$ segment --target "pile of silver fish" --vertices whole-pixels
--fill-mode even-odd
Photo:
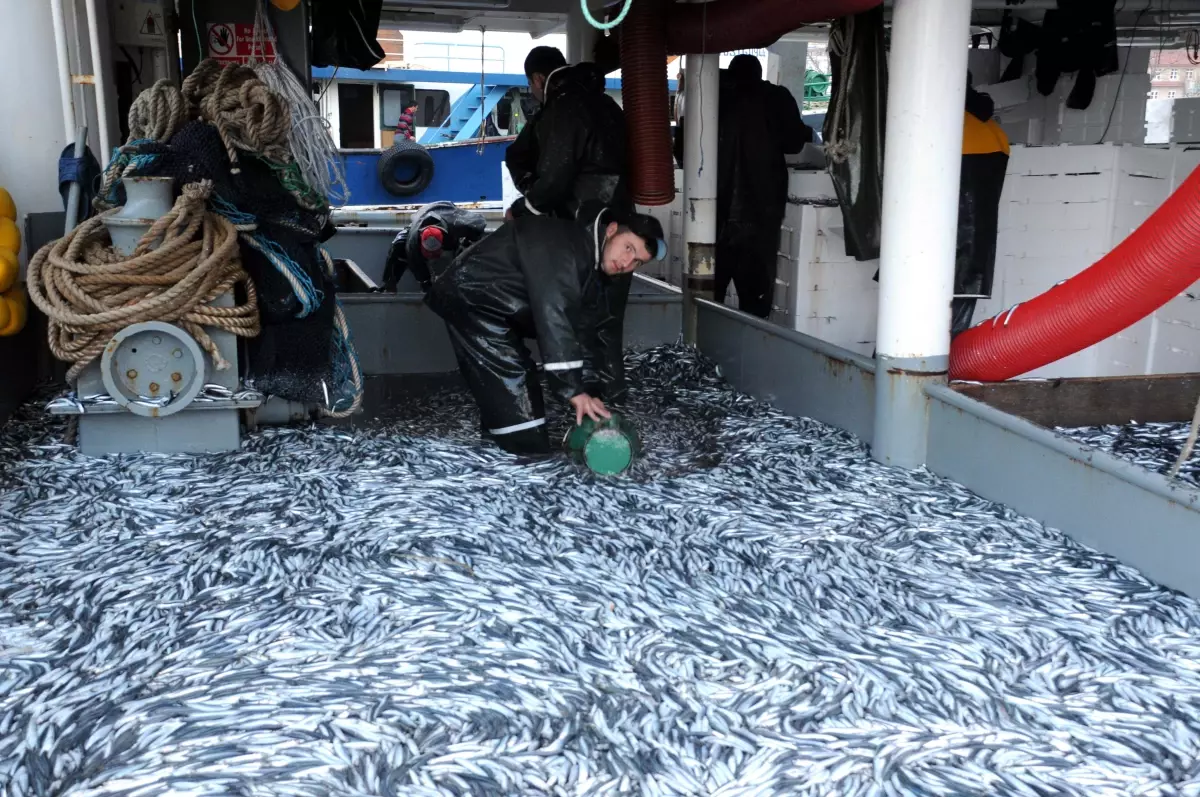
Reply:
[[[480,443],[474,405],[461,389],[447,384],[369,424],[262,430],[231,455],[142,455],[89,460],[61,442],[62,424],[35,405],[0,432],[0,793],[7,795],[720,795],[1200,795],[1200,606],[1104,556],[930,473],[889,470],[873,463],[855,438],[811,420],[793,418],[731,390],[693,350],[667,346],[630,355],[630,413],[642,427],[648,454],[629,478],[597,478],[560,457],[519,461]]]
[[[1105,451],[1139,466],[1158,473],[1167,474],[1177,460],[1190,430],[1190,423],[1135,423],[1124,425],[1107,425],[1094,427],[1056,428],[1056,432],[1083,444]],[[1181,467],[1177,477],[1182,481],[1200,484],[1200,450],[1198,450]]]

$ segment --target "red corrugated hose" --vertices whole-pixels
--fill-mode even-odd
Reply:
[[[950,379],[990,382],[1010,379],[1070,355],[1122,331],[1158,309],[1200,279],[1200,169],[1196,170],[1144,223],[1112,251],[1083,272],[1010,311],[967,330],[953,341],[950,358]]]
[[[623,104],[628,125],[631,188],[635,203],[650,206],[668,205],[674,198],[674,166],[668,117],[666,63],[667,55],[700,52],[718,53],[732,50],[765,47],[804,24],[858,13],[878,6],[882,0],[717,0],[702,5],[673,3],[667,0],[633,0],[627,17],[620,27],[620,40]]]

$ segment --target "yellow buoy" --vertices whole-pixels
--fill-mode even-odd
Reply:
[[[11,322],[13,313],[7,300],[0,296],[0,330],[7,328]]]
[[[283,11],[290,11],[296,8],[299,4],[301,0],[271,0],[272,5]]]
[[[15,222],[16,218],[16,209],[15,204],[9,192],[4,188],[0,186],[0,217],[6,218]]]
[[[24,290],[19,287],[15,287],[0,295],[0,299],[6,304],[10,317],[6,326],[0,330],[0,337],[6,337],[16,335],[24,328],[27,318],[27,299]]]
[[[19,266],[16,255],[6,249],[0,248],[0,294],[8,290],[15,284],[19,275]]]
[[[19,229],[14,221],[8,218],[0,217],[0,249],[7,249],[15,255],[20,251],[21,243],[21,234]]]

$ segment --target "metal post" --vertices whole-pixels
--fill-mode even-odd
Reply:
[[[85,0],[86,13],[89,31],[89,35],[99,131],[100,145],[100,167],[106,167],[111,157],[111,145],[107,104],[107,77],[100,40],[100,34],[96,0]]]
[[[57,65],[59,76],[65,139],[69,142],[76,129],[76,118],[73,93],[72,74],[69,62],[67,36],[63,0],[51,0],[51,9],[54,31]]]
[[[966,0],[896,0],[893,15],[886,125],[877,355],[874,459],[886,464],[912,468],[924,465],[928,430],[928,403],[925,386],[946,381],[950,346],[950,309],[954,275],[961,154],[971,3]]]
[[[712,299],[714,280],[717,196],[717,164],[719,81],[719,54],[688,54],[685,59],[685,90],[687,97],[684,108],[685,119],[684,166],[684,235],[687,245],[687,264],[684,285],[684,341],[690,343],[697,341],[697,298]]]
[[[65,215],[64,235],[69,235],[78,223],[81,186],[78,180],[73,180],[70,185]],[[77,161],[83,157],[86,150],[87,134],[87,126],[81,126],[76,133],[74,148],[74,157]]]

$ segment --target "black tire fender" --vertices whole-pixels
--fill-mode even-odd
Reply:
[[[434,176],[434,163],[432,157],[426,148],[420,144],[406,139],[398,139],[391,148],[382,154],[378,163],[377,173],[383,188],[391,195],[403,197],[416,195],[427,189]],[[415,175],[410,179],[401,182],[396,176],[396,170],[403,165],[415,168]]]

